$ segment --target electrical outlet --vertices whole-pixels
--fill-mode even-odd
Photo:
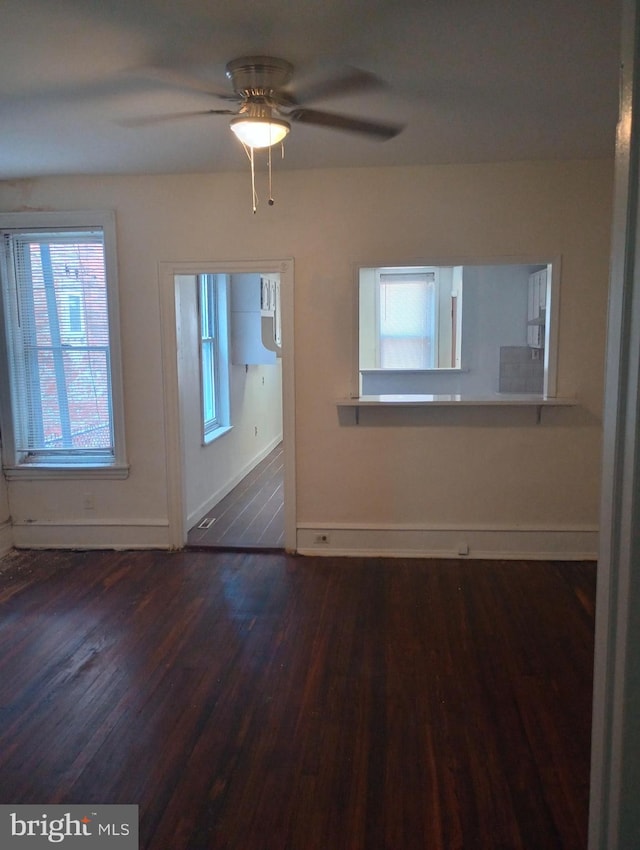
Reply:
[[[83,496],[83,508],[86,510],[92,510],[95,508],[94,497],[93,493],[85,493]]]
[[[326,533],[316,533],[313,538],[314,544],[326,545],[330,543],[330,535]]]
[[[258,425],[254,426],[254,436],[257,436],[258,434]]]

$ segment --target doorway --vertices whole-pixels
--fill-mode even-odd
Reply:
[[[216,505],[236,498],[246,475],[266,461],[271,453],[279,447],[282,506],[279,517],[283,527],[280,546],[295,552],[295,477],[294,456],[295,436],[293,363],[293,260],[256,261],[162,263],[160,269],[161,299],[161,323],[163,338],[163,381],[165,397],[166,444],[169,503],[168,520],[171,545],[179,549],[190,543],[188,531]],[[227,276],[230,292],[234,279],[266,278],[279,280],[279,348],[276,364],[242,362],[229,338],[229,368],[232,375],[229,402],[229,421],[210,445],[198,445],[198,450],[203,449],[217,478],[194,472],[192,411],[200,411],[200,386],[197,360],[193,358],[193,344],[198,331],[198,314],[189,305],[198,275]],[[279,380],[281,432],[268,420],[268,408],[260,408],[260,395],[272,397]],[[254,395],[251,419],[243,423],[237,416],[244,392]],[[255,443],[256,453],[247,452],[248,432]],[[258,294],[259,313],[265,313],[264,296]],[[197,473],[200,491],[194,495],[194,477]],[[199,503],[205,505],[204,516],[197,515]],[[229,298],[229,334],[233,331]],[[210,490],[207,494],[202,489],[203,481]],[[244,454],[238,452],[242,443]],[[241,455],[241,462],[233,464]]]

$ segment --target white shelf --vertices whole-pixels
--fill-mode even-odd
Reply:
[[[541,395],[499,394],[483,397],[469,397],[457,394],[387,394],[385,395],[369,395],[337,400],[338,408],[354,408],[356,415],[356,424],[359,424],[359,409],[364,408],[388,408],[395,407],[412,408],[435,407],[531,407],[536,409],[539,423],[543,407],[568,407],[577,406],[578,402],[574,399],[540,396]]]

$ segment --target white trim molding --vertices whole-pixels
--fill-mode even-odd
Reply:
[[[365,557],[403,557],[529,560],[596,560],[598,549],[598,529],[594,526],[556,527],[479,525],[475,526],[376,525],[372,524],[316,524],[299,524],[297,538],[298,553],[302,555],[352,556]]]
[[[3,459],[6,469],[6,477],[10,480],[36,480],[40,478],[107,477],[125,479],[128,475],[125,435],[124,395],[122,371],[117,243],[116,236],[116,216],[113,210],[47,211],[0,212],[0,228],[7,231],[40,228],[57,231],[63,228],[77,228],[83,231],[98,227],[103,234],[109,337],[108,349],[110,381],[110,401],[112,409],[113,453],[94,460],[97,466],[71,463],[67,455],[59,464],[43,462],[40,454],[37,464],[19,464],[18,459],[21,454],[16,443],[14,414],[8,363],[2,363],[2,380],[0,384],[0,411],[3,421]]]
[[[280,275],[282,320],[282,377],[285,547],[289,552],[295,549],[296,526],[295,420],[294,327],[294,261],[289,259],[253,260],[160,262],[158,268],[161,329],[166,460],[167,476],[169,539],[172,548],[182,548],[187,541],[188,523],[186,513],[182,462],[183,452],[180,416],[180,394],[177,361],[176,308],[176,276],[202,274],[276,273]]]
[[[164,519],[148,519],[114,518],[103,520],[89,520],[65,519],[53,521],[31,521],[13,522],[13,544],[15,548],[36,549],[48,548],[57,549],[170,549],[168,521]]]
[[[629,850],[640,847],[640,807],[637,800],[640,775],[640,577],[640,437],[637,426],[640,407],[640,108],[640,1],[623,0],[620,112],[617,132],[605,384],[601,510],[601,533],[596,601],[594,684],[588,850]]]

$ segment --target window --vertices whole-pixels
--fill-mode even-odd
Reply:
[[[435,273],[422,270],[395,273],[379,271],[377,292],[379,299],[379,368],[398,369],[425,369],[434,368],[436,364],[437,333],[435,287]]]
[[[227,309],[227,275],[201,274],[198,277],[198,305],[200,324],[200,357],[203,442],[208,443],[226,429],[229,423],[228,410],[228,398]]]
[[[423,370],[459,368],[461,355],[460,310],[463,283],[452,267],[419,267],[371,268],[360,269],[360,369]]]
[[[213,431],[219,427],[218,412],[220,408],[219,397],[219,383],[217,346],[218,330],[215,284],[215,276],[204,274],[199,276],[199,302],[201,338],[201,374],[203,426],[205,438]]]
[[[92,224],[82,223],[89,214],[0,214],[3,249],[2,264],[3,357],[2,364],[8,390],[2,393],[5,466],[10,472],[38,468],[125,468],[117,324],[113,215],[91,214]]]

